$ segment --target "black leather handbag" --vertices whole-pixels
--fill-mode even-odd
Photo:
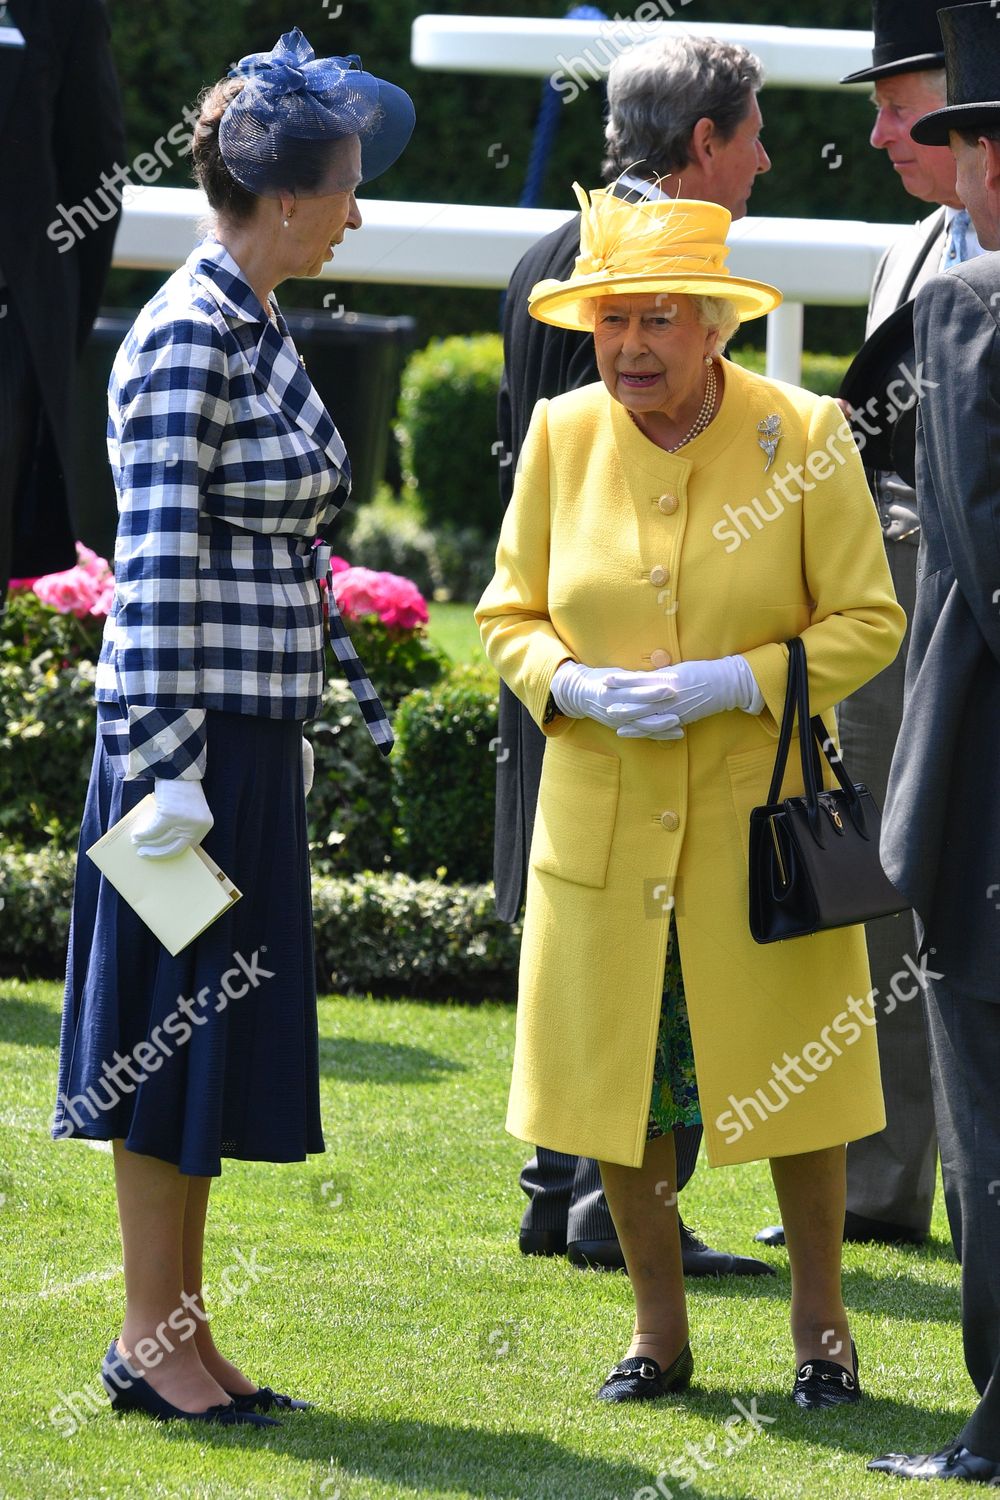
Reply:
[[[767,805],[752,809],[749,834],[749,921],[752,938],[762,944],[847,926],[909,909],[882,869],[879,856],[880,810],[866,785],[852,783],[841,760],[832,749],[821,717],[810,717],[806,653],[800,637],[789,640],[788,686]],[[778,800],[787,760],[796,710],[800,729],[800,749],[805,795]],[[839,789],[823,789],[820,756],[821,747],[840,784]]]

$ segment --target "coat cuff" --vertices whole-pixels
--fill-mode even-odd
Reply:
[[[751,670],[764,700],[764,706],[757,717],[758,721],[774,739],[778,737],[787,691],[788,667],[789,654],[787,646],[782,643],[768,643],[741,653]]]
[[[130,705],[128,709],[128,756],[124,780],[159,778],[191,780],[202,779],[207,768],[205,714],[203,709],[170,710]]]

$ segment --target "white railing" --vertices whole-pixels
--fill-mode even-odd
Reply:
[[[520,257],[538,238],[567,221],[570,211],[374,200],[360,203],[364,228],[349,234],[321,275],[331,286],[330,303],[338,285],[356,282],[503,289]],[[735,273],[778,285],[787,298],[768,323],[768,374],[796,383],[801,371],[802,305],[865,305],[880,254],[908,226],[843,221],[750,217],[731,226],[729,266]],[[170,271],[182,263],[197,240],[197,221],[207,213],[207,202],[197,189],[146,187],[125,207],[115,243],[115,266]],[[405,294],[393,298],[392,312],[405,312]]]
[[[424,69],[533,76],[578,76],[584,80],[603,75],[614,58],[638,42],[666,32],[714,37],[746,46],[762,60],[766,85],[818,89],[871,87],[867,85],[839,85],[839,78],[870,65],[873,41],[871,31],[687,21],[680,13],[685,0],[661,1],[658,9],[669,19],[629,22],[460,16],[428,14],[416,17],[411,30],[411,61]]]

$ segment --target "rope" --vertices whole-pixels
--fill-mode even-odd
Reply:
[[[519,202],[519,207],[535,207],[539,200],[550,156],[558,131],[563,100],[549,78],[543,82],[538,116],[522,192]],[[569,10],[566,18],[570,20],[606,20],[604,12],[594,5],[576,5]]]

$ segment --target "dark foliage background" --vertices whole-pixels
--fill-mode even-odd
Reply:
[[[569,7],[556,0],[345,0],[339,19],[319,0],[228,0],[217,6],[200,0],[161,0],[156,6],[135,0],[111,0],[114,45],[126,106],[130,159],[166,132],[203,85],[222,75],[243,53],[270,48],[280,33],[298,24],[319,54],[359,52],[366,66],[409,89],[416,103],[418,123],[412,143],[398,165],[365,192],[369,197],[511,205],[520,197],[541,93],[541,80],[420,71],[409,63],[411,23],[423,11],[470,15],[558,16]],[[904,193],[883,155],[868,146],[871,107],[864,93],[764,89],[765,140],[775,166],[754,191],[755,214],[911,221],[922,208]],[[359,311],[415,314],[421,338],[495,328],[499,309],[496,293],[439,288],[337,284],[346,306]],[[548,166],[541,207],[572,207],[571,181],[597,184],[602,150],[603,91],[596,86],[564,108],[558,139]],[[869,0],[827,0],[819,17],[813,0],[693,0],[685,20],[860,28],[870,26]],[[811,309],[807,314],[807,347],[847,353],[861,341],[861,309]],[[107,303],[134,307],[156,288],[163,276],[118,271],[108,286]],[[285,302],[318,307],[329,282],[314,286],[299,281]],[[161,179],[164,185],[187,185],[190,165],[185,158]],[[821,152],[832,141],[844,162],[831,171]],[[631,17],[637,5],[607,5],[606,13]],[[496,169],[506,153],[510,164]]]

